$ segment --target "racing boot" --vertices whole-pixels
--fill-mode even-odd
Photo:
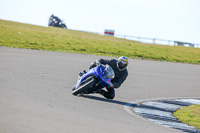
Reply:
[[[81,72],[79,73],[79,77],[80,77],[85,73]]]
[[[84,72],[80,72],[79,75],[80,77],[87,72],[84,70],[82,71]]]

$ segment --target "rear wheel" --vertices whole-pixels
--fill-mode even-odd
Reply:
[[[72,94],[75,95],[76,95],[88,89],[89,88],[90,88],[95,85],[96,81],[97,80],[93,77],[90,77],[83,81],[83,84],[80,85],[79,88],[72,90]]]

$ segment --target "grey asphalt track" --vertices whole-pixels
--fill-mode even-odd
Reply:
[[[130,63],[128,67],[129,75],[127,79],[121,87],[116,90],[116,96],[114,100],[108,100],[99,95],[79,96],[73,96],[71,93],[71,88],[75,83],[79,72],[89,67],[90,63],[98,58],[106,58],[110,59],[112,57],[107,57],[88,55],[53,52],[0,47],[0,133],[85,133],[168,133],[180,133],[181,131],[161,126],[155,123],[144,120],[129,114],[123,109],[124,105],[132,101],[147,99],[181,97],[200,97],[200,65],[195,65],[187,64],[152,61],[130,59]]]

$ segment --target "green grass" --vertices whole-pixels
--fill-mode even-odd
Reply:
[[[184,107],[177,110],[173,115],[177,118],[178,118],[178,120],[184,123],[188,124],[197,128],[198,129],[200,129],[200,105],[192,105],[190,106]]]
[[[21,48],[42,50],[75,53],[90,54],[110,56],[118,57],[123,55],[131,58],[144,59],[165,61],[172,62],[178,62],[196,64],[200,64],[200,48],[173,46],[154,45],[144,44],[136,41],[132,41],[124,39],[114,38],[116,37],[106,36],[78,31],[62,29],[61,28],[43,27],[32,25],[14,22],[2,20],[0,20],[0,46],[12,47]]]

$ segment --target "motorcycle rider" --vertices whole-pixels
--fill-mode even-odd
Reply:
[[[113,88],[119,88],[121,85],[126,79],[128,75],[127,67],[129,62],[128,63],[128,58],[124,56],[119,57],[116,61],[116,59],[106,60],[108,59],[98,59],[94,62],[91,63],[90,69],[97,66],[101,64],[107,64],[111,66],[115,74],[115,78],[111,80],[112,84],[108,87],[106,87],[106,90],[108,91],[102,90],[101,90],[97,93],[99,93],[105,97],[106,98],[110,99],[114,99],[115,95],[115,89]]]

